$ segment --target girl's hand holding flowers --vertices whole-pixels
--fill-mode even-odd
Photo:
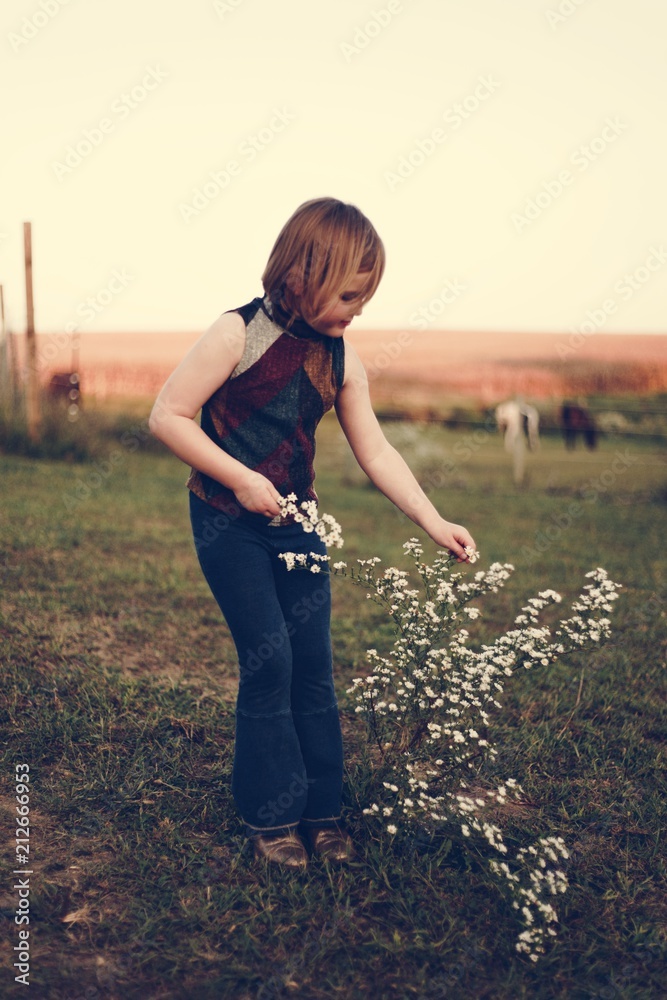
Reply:
[[[234,490],[234,494],[239,503],[248,511],[273,516],[281,513],[279,502],[282,498],[271,481],[259,473],[247,469],[247,475],[244,475],[242,480]]]
[[[441,518],[440,522],[435,531],[429,531],[430,536],[441,548],[450,550],[456,556],[458,562],[475,561],[469,557],[476,549],[476,545],[471,535],[464,527]]]

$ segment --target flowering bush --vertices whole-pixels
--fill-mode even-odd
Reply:
[[[402,546],[413,559],[425,592],[411,588],[407,572],[391,566],[376,576],[377,557],[357,560],[358,568],[336,561],[332,571],[367,589],[367,597],[384,608],[393,622],[395,635],[392,653],[382,657],[374,648],[366,651],[373,671],[365,678],[355,678],[347,692],[353,694],[379,758],[375,784],[379,798],[362,811],[383,824],[390,835],[397,836],[400,828],[432,832],[456,822],[465,840],[500,854],[504,860],[488,859],[489,869],[507,884],[514,908],[520,911],[524,928],[515,947],[535,961],[544,950],[545,935],[554,935],[558,917],[550,899],[568,888],[567,876],[557,865],[570,856],[561,837],[540,837],[536,843],[520,849],[510,865],[501,829],[488,816],[522,797],[523,789],[515,778],[508,778],[492,789],[469,785],[470,772],[499,754],[492,740],[490,708],[501,708],[498,698],[505,680],[519,667],[546,666],[571,650],[589,648],[610,638],[610,620],[600,614],[611,611],[621,585],[611,581],[602,567],[585,574],[590,581],[572,606],[574,614],[553,628],[537,626],[541,610],[562,598],[554,590],[545,590],[529,600],[513,623],[517,626],[476,651],[467,645],[469,633],[464,626],[482,613],[469,602],[490,591],[496,593],[512,574],[513,565],[495,563],[469,580],[453,570],[455,556],[440,549],[431,566],[421,561],[423,549],[414,537]],[[309,531],[315,530],[328,544],[343,545],[340,528],[329,514],[318,518],[316,504],[302,504],[307,516],[300,515],[291,494],[283,503]],[[320,572],[319,563],[329,556],[285,554],[288,568],[300,565]],[[479,554],[467,549],[471,563]]]

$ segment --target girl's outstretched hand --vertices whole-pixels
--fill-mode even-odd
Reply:
[[[281,495],[271,481],[260,473],[249,470],[241,483],[233,491],[239,503],[250,512],[273,516],[280,514],[281,510],[278,501]]]
[[[463,526],[441,519],[437,529],[429,533],[431,538],[442,548],[447,549],[456,554],[458,562],[467,562],[469,557],[465,550],[466,546],[476,550],[476,545],[471,535]]]

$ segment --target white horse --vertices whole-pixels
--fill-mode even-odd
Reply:
[[[524,402],[520,396],[513,400],[509,400],[498,405],[495,410],[495,418],[500,432],[504,434],[505,449],[510,452],[514,452],[523,435],[523,417],[527,417],[528,442],[530,450],[535,452],[539,447],[539,414],[536,408]]]

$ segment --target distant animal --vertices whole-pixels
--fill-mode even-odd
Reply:
[[[53,374],[47,387],[47,393],[52,399],[62,401],[68,405],[76,404],[80,406],[81,398],[81,390],[78,372],[57,372]]]
[[[583,407],[566,401],[561,408],[561,421],[566,448],[575,449],[578,435],[582,435],[587,447],[591,450],[596,449],[597,437],[597,428],[593,416]]]
[[[520,435],[526,433],[530,450],[535,451],[539,446],[539,414],[536,408],[526,403],[521,399],[505,401],[495,408],[495,416],[499,431],[504,434],[504,443],[507,451],[513,451]]]

